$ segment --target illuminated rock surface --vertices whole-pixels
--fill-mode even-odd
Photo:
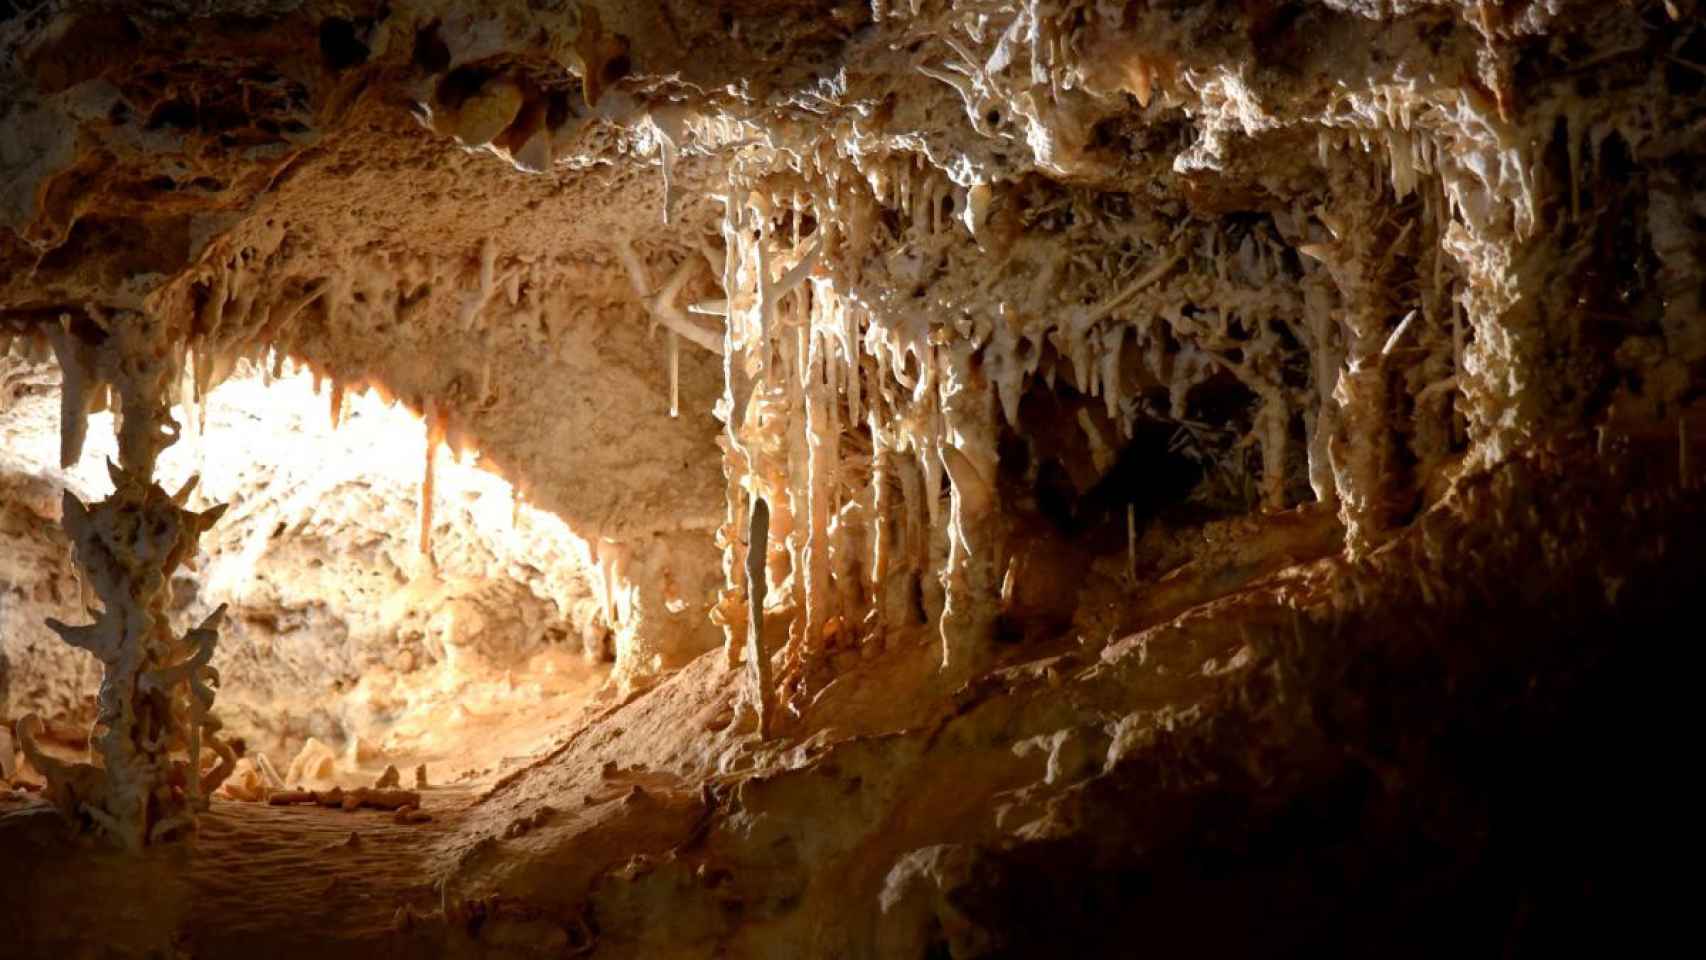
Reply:
[[[981,956],[1555,954],[1633,936],[1618,882],[1651,839],[1643,763],[1619,729],[1703,569],[1706,29],[1696,0],[1396,0],[692,2],[24,2],[0,3],[0,771],[1,956]]]

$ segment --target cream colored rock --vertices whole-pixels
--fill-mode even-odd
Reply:
[[[247,803],[256,803],[268,801],[268,787],[261,771],[248,757],[238,760],[230,777],[217,791],[217,795]]]
[[[489,82],[459,105],[451,109],[445,121],[446,131],[467,146],[482,146],[497,138],[516,118],[522,107],[524,99],[521,90],[514,82],[501,78]]]
[[[335,754],[330,747],[315,738],[310,737],[289,765],[285,778],[286,784],[299,785],[306,783],[328,781],[336,775],[338,768]]]
[[[10,728],[4,725],[0,725],[0,781],[10,782],[17,772],[18,768],[18,752]]]
[[[1699,3],[1296,2],[1184,3],[529,3],[153,4],[119,0],[104,18],[42,3],[0,24],[0,700],[0,713],[37,715],[18,733],[65,819],[136,846],[190,832],[209,792],[251,793],[257,769],[286,815],[226,803],[194,856],[95,865],[78,844],[0,848],[28,923],[80,927],[6,941],[17,949],[258,943],[312,956],[314,935],[363,946],[395,916],[403,955],[828,956],[1116,955],[1150,943],[1216,956],[1315,946],[1294,927],[1333,912],[1304,869],[1358,850],[1357,893],[1377,911],[1344,936],[1421,928],[1449,943],[1441,918],[1476,914],[1511,949],[1569,939],[1569,856],[1480,905],[1454,901],[1500,885],[1442,867],[1428,917],[1410,916],[1375,884],[1398,885],[1418,809],[1434,847],[1503,851],[1501,769],[1475,750],[1522,755],[1535,723],[1567,688],[1598,709],[1607,624],[1661,622],[1688,598],[1706,396]],[[424,757],[442,774],[429,830],[374,828],[358,851],[324,843],[375,807],[404,823],[424,817],[398,782]],[[307,730],[338,732],[349,754],[312,741],[281,779],[257,751],[293,749]],[[1292,850],[1292,822],[1325,799],[1329,818]],[[86,889],[124,909],[31,900]],[[317,896],[333,905],[320,932],[294,907]],[[1559,583],[1582,620],[1552,623]],[[155,497],[200,468],[201,492]]]
[[[359,735],[350,738],[345,750],[343,761],[344,766],[352,769],[356,769],[374,761],[382,754],[372,741]]]

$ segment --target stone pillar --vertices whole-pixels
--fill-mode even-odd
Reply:
[[[177,438],[177,424],[170,418],[169,389],[180,371],[162,326],[149,316],[123,313],[107,317],[92,310],[81,324],[65,318],[55,336],[68,390],[81,393],[111,387],[121,399],[120,464],[108,464],[115,491],[106,499],[87,507],[68,491],[63,498],[63,523],[85,577],[103,606],[92,624],[72,627],[50,619],[47,624],[67,643],[93,653],[104,667],[91,746],[103,765],[68,764],[42,754],[33,740],[40,722],[20,723],[26,752],[49,781],[49,798],[76,824],[92,823],[129,851],[194,830],[196,815],[235,765],[236,755],[216,737],[220,722],[210,715],[217,675],[210,666],[223,607],[180,638],[171,630],[167,616],[171,574],[192,556],[197,540],[224,513],[223,505],[197,513],[184,508],[195,481],[170,496],[152,481],[159,452]],[[67,416],[65,451],[74,461],[82,431],[80,419]],[[200,760],[205,746],[220,758],[204,778]],[[71,415],[89,409],[82,396],[71,396],[63,408]]]
[[[944,347],[939,353],[942,375],[939,388],[945,429],[938,451],[951,483],[948,560],[942,579],[946,599],[941,621],[943,672],[952,680],[970,679],[988,660],[998,604],[999,583],[994,554],[999,516],[992,489],[997,465],[996,397],[991,384],[976,365],[972,344],[961,342]]]

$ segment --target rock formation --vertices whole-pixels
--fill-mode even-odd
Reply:
[[[223,505],[199,513],[183,509],[195,479],[171,496],[154,483],[153,470],[161,449],[176,438],[177,424],[165,410],[164,386],[173,374],[134,340],[154,326],[141,319],[87,314],[114,327],[78,328],[66,314],[52,337],[65,376],[61,413],[62,466],[74,464],[81,453],[91,390],[112,389],[119,395],[123,418],[118,441],[123,466],[107,462],[114,493],[90,508],[67,490],[62,503],[63,524],[82,573],[102,608],[89,610],[96,622],[72,627],[50,617],[45,623],[67,644],[91,653],[104,667],[89,750],[102,764],[66,764],[43,753],[35,741],[42,724],[33,714],[20,721],[21,741],[33,765],[47,778],[47,793],[67,819],[90,822],[132,852],[165,837],[194,830],[195,816],[231,772],[237,757],[216,735],[222,724],[210,714],[220,674],[211,666],[223,606],[180,637],[171,630],[166,607],[173,573],[193,556],[198,538],[224,514]],[[204,748],[218,758],[211,772],[202,766]]]
[[[96,941],[233,956],[261,929],[276,953],[649,956],[1024,956],[1176,949],[1199,953],[1557,952],[1617,929],[1603,878],[1628,865],[1604,823],[1647,823],[1603,717],[1623,714],[1642,658],[1623,637],[1682,615],[1699,570],[1706,273],[1706,26],[1697,0],[859,0],[51,2],[0,4],[0,706],[26,758],[13,779],[131,848],[205,826],[143,919],[13,923],[44,956]],[[253,830],[310,836],[293,871],[225,863]],[[23,799],[0,806],[0,846],[50,860]],[[361,828],[323,811],[376,792],[397,814]],[[111,885],[86,857],[62,856],[53,876]],[[321,930],[279,918],[312,902],[339,905]],[[272,804],[207,803],[237,758],[237,792]]]

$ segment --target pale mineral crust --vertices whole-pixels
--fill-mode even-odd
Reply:
[[[1640,693],[1697,616],[1706,457],[1706,10],[1698,0],[492,0],[0,1],[0,723],[0,853],[33,879],[0,895],[0,927],[18,956],[279,956],[924,957],[1554,954],[1633,947],[1644,932],[1623,883],[1671,825],[1640,749],[1666,722]]]

